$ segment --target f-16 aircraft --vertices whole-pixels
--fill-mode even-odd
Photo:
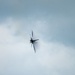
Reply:
[[[33,39],[33,30],[32,33],[31,37],[30,42],[33,46],[35,53],[36,51],[35,45],[36,43],[39,39]]]

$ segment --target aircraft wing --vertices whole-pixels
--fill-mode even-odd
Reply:
[[[35,45],[33,44],[34,51],[36,52]]]
[[[32,38],[33,36],[33,30],[32,32]]]

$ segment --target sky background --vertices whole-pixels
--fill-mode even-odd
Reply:
[[[75,0],[0,0],[0,75],[75,75]],[[30,44],[31,31],[33,30],[34,32],[34,36],[39,39],[38,44],[39,47],[37,49],[36,54]]]

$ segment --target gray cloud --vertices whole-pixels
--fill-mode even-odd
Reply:
[[[0,75],[26,75],[24,74],[28,75],[32,74],[33,75],[72,75],[70,74],[75,75],[75,71],[74,73],[75,67],[75,46],[74,48],[75,42],[75,21],[74,22],[75,16],[75,8],[74,10],[75,5],[75,1],[73,0],[51,0],[31,0],[33,1],[27,0],[0,0],[0,7],[1,13],[0,11],[1,16],[0,21],[0,62]],[[40,46],[35,55],[32,47],[31,49],[31,45],[29,43],[31,32],[31,30],[33,30],[36,37],[40,38],[39,42]]]
[[[60,17],[61,16],[57,17],[59,18],[52,16],[48,19],[41,19],[43,18],[39,19],[38,19],[34,17],[32,18],[33,17],[25,18],[20,18],[22,19],[17,18],[19,19],[9,18],[4,22],[8,24],[5,25],[8,26],[8,27],[13,35],[18,36],[16,35],[20,35],[24,37],[25,38],[27,37],[24,35],[27,35],[28,36],[27,38],[29,39],[28,37],[29,37],[30,37],[30,32],[33,30],[36,35],[37,32],[37,36],[40,38],[44,39],[46,41],[50,41],[48,42],[52,41],[55,42],[59,42],[69,46],[73,46],[74,48],[75,42],[74,40],[75,36],[75,32],[74,34],[75,30],[74,31],[75,27],[75,23],[73,19],[67,18],[62,16]]]
[[[40,16],[41,14],[43,18],[43,15],[45,17],[53,14],[54,15],[59,15],[70,16],[74,17],[75,9],[74,10],[75,4],[74,6],[75,1],[73,0],[69,1],[71,0],[60,0],[62,1],[58,0],[37,0],[39,1],[35,0],[30,1],[32,0],[20,0],[22,1],[18,0],[1,0],[0,2],[1,4],[0,5],[1,9],[0,7],[1,11],[1,13],[0,11],[1,15],[4,15],[4,17],[8,15],[8,16],[12,16],[10,15],[15,16],[19,16],[23,17],[26,16],[24,17],[29,16],[35,16],[33,15],[41,17]]]

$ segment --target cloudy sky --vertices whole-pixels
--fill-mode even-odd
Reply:
[[[75,0],[0,0],[0,75],[75,75]],[[39,38],[37,50],[35,54],[34,51],[29,41],[30,39],[32,29],[34,32],[34,36],[38,38]]]

